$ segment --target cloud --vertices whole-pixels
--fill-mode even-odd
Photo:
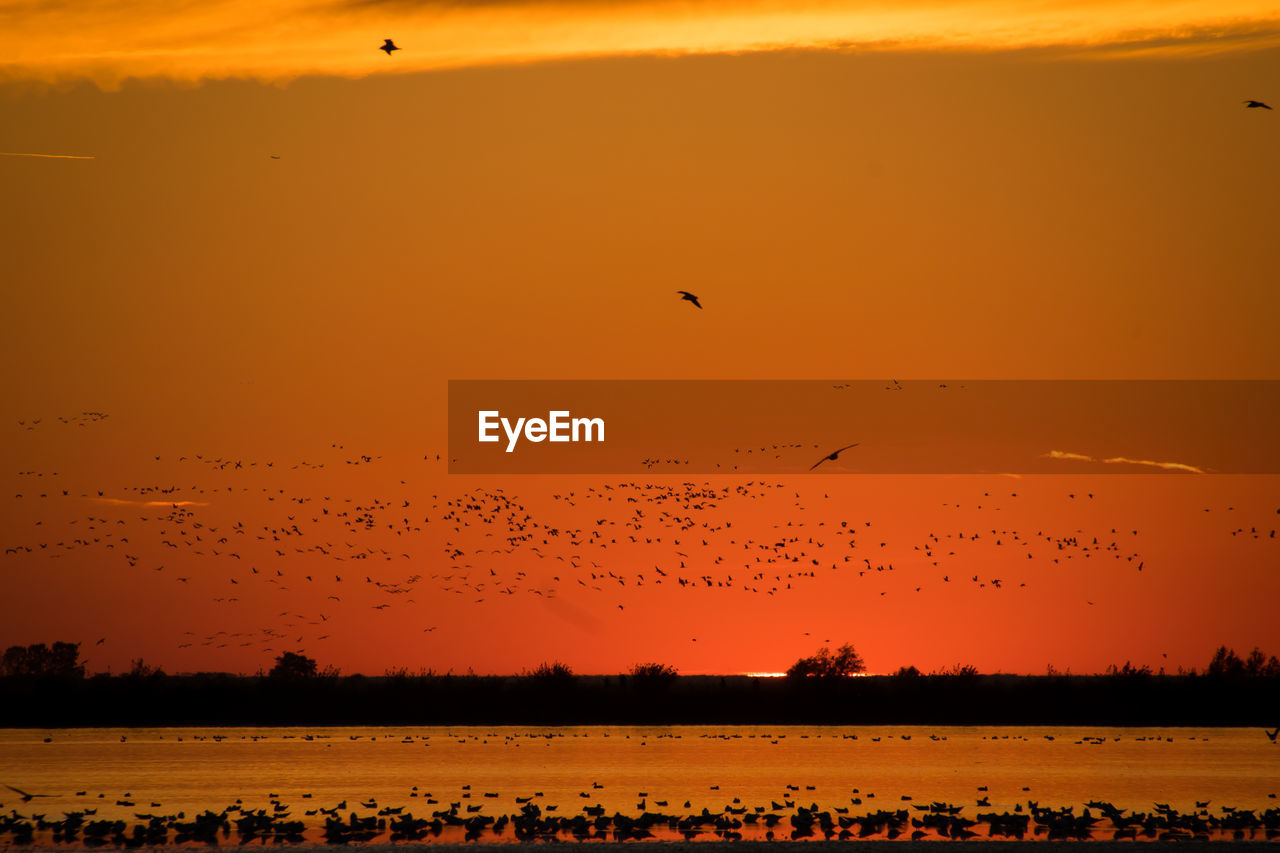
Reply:
[[[131,77],[188,81],[234,77],[282,82],[305,75],[354,76],[606,56],[699,54],[779,50],[974,50],[1055,49],[1065,56],[1141,56],[1251,50],[1280,45],[1280,9],[1258,0],[1085,0],[896,0],[465,0],[176,0],[164,3],[145,0],[0,0],[0,78],[53,82],[88,79],[110,88]],[[403,49],[390,57],[376,49],[389,36]]]
[[[1202,475],[1205,471],[1197,467],[1182,463],[1174,462],[1163,462],[1131,459],[1124,457],[1114,457],[1101,460],[1104,464],[1128,464],[1160,468],[1170,470],[1181,470]]]
[[[1093,462],[1104,464],[1123,464],[1153,467],[1168,470],[1177,470],[1200,474],[1206,473],[1203,469],[1183,463],[1175,462],[1163,462],[1148,460],[1133,459],[1121,456],[1100,459],[1083,454],[1056,450],[1052,450],[1042,455],[1042,458],[1075,461]]]
[[[58,159],[64,159],[87,160],[96,159],[91,155],[77,155],[55,154],[31,153],[5,152],[0,152],[0,156]]]
[[[1047,453],[1042,455],[1042,458],[1047,458],[1069,460],[1089,461],[1090,462],[1095,461],[1093,457],[1076,453],[1052,450]]]
[[[114,498],[89,498],[95,502],[116,506],[163,507],[208,506],[208,502],[181,500],[172,501],[156,500],[143,501]]]

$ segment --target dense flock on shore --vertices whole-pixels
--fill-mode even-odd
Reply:
[[[540,791],[516,799],[517,809],[488,815],[483,802],[500,796],[486,791],[478,803],[469,803],[469,789],[453,802],[442,802],[428,792],[410,791],[424,806],[416,816],[406,805],[386,806],[370,800],[349,805],[346,799],[330,806],[305,804],[302,815],[273,793],[266,808],[247,808],[241,802],[191,814],[158,812],[159,802],[129,820],[97,818],[97,808],[83,808],[54,815],[13,811],[0,817],[0,842],[10,846],[150,847],[184,843],[259,845],[388,841],[481,842],[581,842],[659,840],[711,841],[886,840],[1051,840],[1270,841],[1280,838],[1280,808],[1241,809],[1201,802],[1194,811],[1183,812],[1158,802],[1152,809],[1132,810],[1101,801],[1090,801],[1078,812],[1075,806],[1050,807],[1029,799],[997,813],[985,795],[978,796],[973,806],[941,802],[917,803],[905,795],[890,807],[868,808],[874,794],[851,790],[848,805],[827,809],[802,802],[810,786],[789,785],[767,804],[745,804],[737,796],[717,811],[671,809],[666,801],[650,803],[643,790],[633,812],[608,814],[599,803],[584,805],[574,814],[559,814],[557,804],[539,805]]]

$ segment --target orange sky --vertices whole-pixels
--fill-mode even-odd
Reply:
[[[74,8],[13,0],[0,9],[4,24],[2,71],[21,79],[56,81],[87,77],[112,88],[131,77],[187,80],[242,78],[277,81],[317,74],[362,78],[369,75],[589,57],[734,53],[794,49],[876,51],[1058,49],[1075,56],[1197,56],[1269,49],[1280,43],[1280,11],[1263,0],[1186,0],[1182,2],[1053,0],[1032,4],[1001,0],[900,0],[891,4],[858,0],[692,0],[632,0],[604,3],[593,0],[501,0],[464,4],[422,0],[344,0],[325,4],[302,0],[214,0],[181,8],[133,0],[77,4]],[[367,49],[391,34],[404,51],[392,61]]]
[[[397,667],[512,672],[558,657],[581,671],[614,671],[653,657],[690,672],[779,670],[826,639],[855,642],[874,671],[969,662],[991,671],[1097,670],[1114,661],[1202,667],[1218,643],[1280,651],[1274,618],[1280,496],[1275,477],[804,478],[697,510],[689,532],[644,525],[664,542],[595,550],[565,541],[493,555],[495,524],[452,530],[446,501],[500,488],[540,523],[563,529],[630,520],[631,505],[556,500],[619,478],[465,478],[444,473],[445,382],[461,378],[1280,378],[1279,299],[1270,247],[1280,212],[1276,113],[1242,108],[1246,97],[1280,103],[1275,11],[1247,3],[1014,4],[485,4],[467,7],[385,2],[332,6],[226,2],[162,17],[148,4],[0,4],[1,153],[79,155],[87,160],[1,156],[0,477],[1,560],[0,645],[81,638],[92,670],[143,657],[170,670],[257,670],[280,648],[301,648],[350,672]],[[771,541],[789,522],[824,564],[772,595],[735,588],[761,568],[741,543]],[[175,487],[190,516],[158,523],[146,486]],[[655,582],[685,561],[685,576],[735,577],[730,589]],[[318,512],[331,505],[372,507],[373,530]],[[919,547],[946,532],[981,537],[927,558]],[[1057,549],[1070,536],[1098,538],[1101,552]],[[842,521],[865,528],[854,549],[833,533]],[[191,461],[196,454],[244,463],[238,472]],[[282,546],[269,532],[297,522],[305,531]],[[837,545],[869,574],[824,559]],[[404,49],[388,58],[374,48],[389,35]],[[679,301],[677,289],[699,293],[704,311]],[[626,576],[593,590],[600,570]],[[62,424],[88,410],[107,419]]]

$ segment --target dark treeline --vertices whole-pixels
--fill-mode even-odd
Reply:
[[[849,643],[834,651],[824,647],[793,665],[784,679],[743,676],[684,676],[662,663],[635,664],[626,675],[581,677],[560,661],[544,663],[520,676],[387,673],[384,677],[344,676],[300,652],[282,652],[269,672],[253,676],[212,673],[171,676],[136,659],[128,674],[85,676],[75,643],[10,647],[0,659],[0,726],[43,727],[106,725],[297,724],[773,724],[1276,725],[1280,706],[1280,661],[1255,649],[1243,659],[1227,647],[1218,648],[1205,671],[1168,675],[1126,663],[1099,675],[982,675],[973,667],[958,665],[926,675],[909,666],[887,676],[866,676],[863,660]]]
[[[980,675],[872,676],[826,680],[724,676],[677,676],[656,681],[630,676],[472,676],[434,675],[281,677],[152,673],[72,679],[12,676],[0,678],[0,725],[29,727],[236,724],[816,724],[1275,725],[1280,710],[1280,678],[1195,675],[1052,675],[1040,676]]]

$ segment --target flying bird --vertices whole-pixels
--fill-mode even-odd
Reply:
[[[686,291],[680,290],[678,293],[682,295],[682,300],[688,301],[700,309],[702,308],[698,300],[697,296]]]
[[[379,49],[385,52],[389,57],[393,51],[401,49],[389,38],[387,38]]]
[[[848,449],[858,446],[859,443],[854,443],[838,449],[814,463],[809,470],[811,471],[824,462],[829,461],[836,461],[840,453]]]
[[[1276,742],[1278,736],[1280,736],[1280,727],[1277,727],[1274,731],[1270,730],[1263,730],[1272,742]]]
[[[1244,101],[1243,102],[1247,108],[1252,109],[1261,108],[1269,110],[1273,108],[1261,101],[1249,99]]]
[[[37,797],[49,797],[53,795],[41,794],[31,794],[6,784],[5,787],[14,792],[20,795],[23,803],[27,803]]]

